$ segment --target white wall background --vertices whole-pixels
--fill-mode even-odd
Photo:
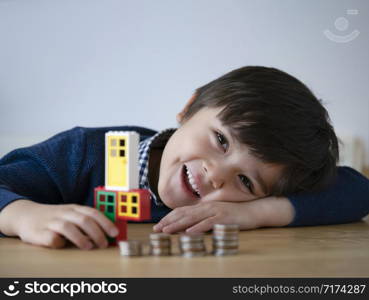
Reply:
[[[0,156],[14,148],[30,144],[75,126],[141,125],[159,129],[175,126],[175,115],[196,88],[235,68],[247,65],[261,65],[277,67],[292,74],[307,84],[325,103],[337,132],[341,135],[351,134],[359,137],[366,146],[365,164],[369,165],[369,1],[312,0],[308,1],[280,0],[180,0],[134,0],[0,0]],[[322,34],[325,29],[342,36],[356,30],[360,31],[359,36],[348,43],[335,43]],[[335,19],[345,17],[349,26],[346,30],[342,22],[335,28]],[[347,15],[347,9],[358,9],[358,15]]]

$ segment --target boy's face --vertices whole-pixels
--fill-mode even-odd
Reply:
[[[166,145],[161,158],[158,191],[160,198],[168,207],[173,208],[211,201],[227,201],[240,202],[254,200],[268,195],[268,190],[282,173],[282,166],[264,163],[249,153],[248,147],[238,142],[230,135],[230,131],[222,124],[217,115],[223,108],[203,108],[187,120],[183,121],[181,125],[171,137]]]

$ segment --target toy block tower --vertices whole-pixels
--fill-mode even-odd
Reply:
[[[151,209],[150,195],[149,191],[144,189],[138,189],[138,145],[139,137],[136,132],[110,131],[105,134],[105,187],[96,187],[94,191],[94,207],[105,214],[111,221],[115,223],[119,230],[119,235],[114,239],[109,239],[110,243],[115,244],[119,241],[127,239],[127,220],[141,221],[150,219],[151,215],[150,207]]]

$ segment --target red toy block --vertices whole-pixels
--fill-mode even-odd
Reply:
[[[145,189],[139,189],[135,190],[131,190],[133,191],[137,191],[140,195],[140,210],[139,214],[140,216],[138,221],[150,220],[151,218],[151,196],[149,190]]]
[[[116,242],[120,241],[124,241],[127,240],[127,221],[123,219],[117,219],[115,222],[115,224],[118,228],[119,232],[118,236],[115,238]]]

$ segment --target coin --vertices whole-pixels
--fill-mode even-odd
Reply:
[[[151,234],[150,235],[150,254],[156,256],[167,256],[171,255],[171,238],[169,234],[161,233],[153,233]]]
[[[213,227],[213,233],[212,237],[213,243],[213,249],[212,253],[218,256],[233,255],[238,253],[239,241],[239,226],[235,224],[215,224]]]
[[[120,250],[120,254],[123,256],[141,256],[142,254],[142,246],[140,241],[133,240],[130,240],[126,241],[119,241],[118,245],[119,245]]]

